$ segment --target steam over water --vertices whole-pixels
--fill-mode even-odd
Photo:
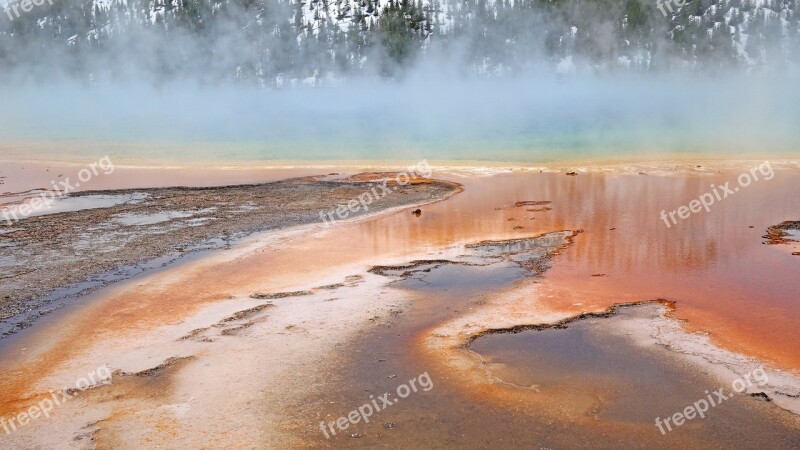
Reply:
[[[61,84],[45,87],[29,84],[1,87],[0,130],[0,157],[8,159],[84,160],[111,153],[117,162],[188,163],[245,163],[275,160],[330,160],[401,159],[533,161],[714,154],[733,156],[797,154],[800,113],[800,94],[786,78],[739,77],[623,76],[605,78],[584,76],[534,76],[507,78],[469,79],[438,75],[424,76],[422,72],[403,81],[344,80],[333,86],[274,89],[226,86],[166,85],[156,88],[149,84],[99,84],[94,86]]]

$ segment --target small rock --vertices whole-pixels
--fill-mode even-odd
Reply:
[[[566,172],[566,175],[571,176],[576,176],[578,175],[577,172],[572,171],[570,172]]]
[[[418,217],[420,216],[422,212],[421,209],[417,209],[412,212],[412,214],[413,214]]]
[[[383,425],[385,429],[392,429],[396,427],[396,424],[392,422],[386,422],[388,423],[384,423],[384,425]]]
[[[350,434],[350,437],[355,438],[361,438],[362,436],[362,435],[357,433],[354,433]]]

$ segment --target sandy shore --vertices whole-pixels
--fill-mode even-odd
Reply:
[[[679,229],[664,227],[657,212],[684,204],[709,187],[737,176],[735,169],[696,167],[657,176],[640,167],[633,170],[576,170],[576,176],[527,170],[437,169],[432,177],[462,183],[465,192],[425,207],[419,218],[404,211],[341,222],[330,228],[308,225],[256,235],[230,247],[93,292],[76,306],[54,314],[8,340],[2,348],[2,416],[10,417],[101,366],[113,371],[112,383],[81,392],[49,417],[36,419],[1,439],[19,447],[55,446],[81,448],[194,446],[255,448],[395,445],[408,448],[519,445],[580,446],[582,439],[614,436],[658,448],[682,445],[712,449],[740,435],[754,443],[789,449],[800,441],[800,424],[790,410],[798,393],[794,297],[798,287],[791,274],[800,258],[760,242],[768,227],[790,219],[800,205],[790,189],[800,180],[794,161],[776,166],[775,177],[715,206],[712,212],[686,220]],[[687,380],[670,394],[656,387],[674,374],[654,376],[641,390],[654,389],[667,415],[695,390],[711,389],[751,369],[753,363],[766,364],[773,384],[762,389],[772,403],[749,397],[720,409],[699,428],[694,424],[661,436],[646,409],[621,418],[605,413],[625,404],[614,382],[540,386],[539,391],[510,386],[499,369],[488,376],[480,356],[463,346],[488,330],[558,321],[589,311],[605,311],[611,304],[656,299],[674,302],[674,310],[646,311],[620,326],[607,326],[607,333],[624,328],[628,345],[642,347],[644,366],[666,371],[669,366]],[[431,374],[435,388],[428,393],[418,392],[367,424],[359,424],[328,440],[319,430],[320,421],[331,421],[425,370]],[[744,424],[726,436],[725,422],[744,419],[770,433],[750,433]],[[759,304],[758,320],[753,320],[753,304]],[[550,233],[564,230],[570,241]]]

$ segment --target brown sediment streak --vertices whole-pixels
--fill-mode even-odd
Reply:
[[[795,239],[787,238],[789,235],[788,230],[800,230],[800,221],[785,221],[777,225],[770,226],[767,230],[767,234],[762,237],[767,240],[763,243],[765,244],[770,245],[785,244],[798,241]]]
[[[261,305],[238,312],[226,318],[218,323],[223,324],[230,322],[246,319],[268,308],[276,306],[271,303],[267,303]]]
[[[126,377],[128,376],[143,377],[151,377],[161,373],[166,369],[177,364],[190,361],[195,358],[190,356],[188,357],[173,357],[169,358],[162,363],[154,367],[136,372],[131,372],[115,371],[114,375]]]
[[[344,283],[333,283],[335,284],[331,284],[320,286],[315,287],[314,289],[323,290],[333,290],[346,286]]]
[[[345,278],[343,282],[330,284],[314,287],[313,290],[334,290],[345,287],[353,287],[358,285],[364,281],[364,277],[361,275],[350,275]]]
[[[311,291],[307,291],[302,291],[285,292],[273,293],[255,293],[250,295],[250,298],[255,299],[279,299],[284,298],[311,295],[312,293]]]
[[[517,208],[519,207],[528,206],[540,206],[547,205],[552,203],[552,201],[519,201],[513,204],[513,206]],[[549,209],[551,208],[547,208],[545,209]],[[530,211],[532,210],[527,210]]]
[[[189,333],[178,339],[181,340],[187,340],[191,339],[198,338],[204,333],[208,331],[211,328],[207,327],[202,327],[204,328],[197,328],[193,330]]]
[[[551,251],[556,252],[565,246],[571,243],[575,236],[585,231],[581,229],[575,231],[569,230],[562,230],[550,231],[531,236],[517,238],[497,240],[484,240],[474,243],[466,244],[464,248],[475,249],[485,249],[488,247],[510,247],[510,251],[504,252],[507,254],[512,254],[531,249],[525,246],[531,241],[551,235],[555,235],[561,233],[569,233],[566,238],[568,242],[559,246]],[[517,246],[523,246],[517,251]]]
[[[404,174],[409,178],[406,180],[402,180],[402,184],[426,184],[436,181],[436,180],[405,171],[398,171],[394,172],[364,172],[344,178],[338,179],[333,181],[340,182],[358,182],[369,183],[382,182],[386,181],[386,185],[395,185],[400,184],[397,178],[400,174]]]
[[[222,330],[220,334],[224,336],[236,335],[238,332],[248,328],[256,324],[253,322],[249,321],[240,325]]]
[[[459,261],[454,261],[442,259],[433,259],[429,260],[414,260],[407,264],[393,265],[380,265],[371,267],[367,272],[383,276],[392,276],[387,272],[394,271],[404,271],[397,275],[401,279],[410,277],[417,271],[430,272],[434,268],[443,265],[453,265],[474,266],[479,264],[475,264]],[[414,270],[425,266],[433,266],[426,269]]]

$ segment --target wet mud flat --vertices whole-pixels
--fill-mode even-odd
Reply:
[[[376,266],[371,270],[389,278],[387,290],[399,290],[410,299],[408,307],[395,309],[392,316],[379,320],[358,339],[339,351],[338,362],[309,381],[323,387],[310,398],[303,399],[303,405],[318,405],[316,410],[300,409],[305,413],[286,421],[292,426],[303,430],[298,448],[494,448],[498,445],[546,447],[560,442],[549,437],[550,423],[532,423],[523,415],[509,414],[503,406],[477,403],[452,383],[462,378],[420,355],[418,336],[435,325],[482,306],[493,292],[524,278],[539,275],[530,271],[530,267],[544,267],[559,247],[566,244],[570,232],[559,232],[536,237],[464,245],[461,255],[444,259],[422,259],[392,266]],[[374,413],[368,423],[360,422],[327,436],[320,430],[320,422],[328,423],[387,393],[391,406],[380,405],[383,409]],[[399,386],[408,385],[422,374],[427,374],[433,386],[429,391],[419,390],[400,400],[397,394]],[[525,429],[526,433],[507,433]]]
[[[669,417],[723,386],[731,390],[712,375],[651,339],[648,323],[673,306],[664,301],[643,302],[596,313],[578,315],[555,323],[486,330],[463,345],[463,350],[479,357],[487,382],[477,387],[421,349],[419,336],[441,323],[486,306],[498,292],[524,282],[545,283],[548,264],[577,234],[553,234],[535,239],[520,239],[466,245],[462,256],[446,259],[422,259],[395,266],[377,266],[371,271],[392,279],[386,289],[399,289],[412,298],[407,307],[396,309],[390,318],[379,320],[355,342],[340,350],[341,362],[308,381],[324,388],[302,402],[319,406],[315,411],[296,404],[305,415],[287,419],[287,425],[302,430],[303,448],[598,448],[673,448],[678,445],[694,448],[797,448],[800,443],[800,419],[774,405],[755,388],[711,409],[704,419],[694,419],[661,434],[654,419]],[[331,422],[388,393],[390,401],[368,419],[331,432]],[[398,398],[398,388],[425,373],[435,387]]]
[[[327,180],[316,176],[261,184],[200,188],[185,187],[81,192],[57,200],[48,213],[13,222],[0,221],[0,336],[6,336],[28,326],[39,317],[62,305],[64,301],[150,269],[164,266],[191,252],[229,247],[232,243],[253,233],[321,222],[320,212],[333,210],[380,186],[378,181]],[[390,194],[373,198],[368,211],[361,209],[346,212],[348,219],[397,207],[423,204],[444,198],[460,190],[457,184],[432,180],[415,180],[414,184],[392,184]]]
[[[683,431],[700,423],[692,420],[662,438],[655,425],[637,422],[640,413],[620,415],[612,391],[599,382],[549,390],[523,369],[518,380],[509,377],[519,361],[480,366],[481,358],[495,357],[464,346],[506,329],[529,331],[551,324],[565,324],[584,311],[602,311],[612,304],[654,298],[674,299],[678,305],[672,317],[680,318],[704,299],[718,301],[706,317],[679,323],[668,348],[677,355],[692,323],[718,339],[725,336],[715,324],[737,311],[736,293],[747,293],[745,320],[735,321],[736,328],[769,342],[767,355],[786,355],[795,334],[781,329],[796,313],[796,283],[791,275],[798,260],[776,246],[762,245],[763,229],[787,219],[797,208],[796,196],[771,204],[769,193],[688,223],[717,230],[712,235],[665,227],[657,222],[660,202],[651,202],[655,186],[676,204],[694,194],[697,184],[653,177],[580,177],[538,174],[459,179],[465,193],[423,208],[419,217],[406,210],[321,231],[296,233],[265,251],[244,246],[150,273],[91,295],[86,308],[66,308],[5,342],[2,360],[6,369],[0,380],[5,418],[27,407],[32,393],[43,393],[105,363],[115,374],[113,384],[92,391],[93,397],[62,407],[60,413],[8,437],[13,448],[55,448],[96,427],[91,437],[98,449],[128,446],[304,448],[374,447],[409,448],[676,448],[725,448],[718,437]],[[389,392],[394,399],[398,388],[426,372],[433,389],[420,389],[327,439],[320,427]],[[688,377],[699,377],[692,403],[725,384],[712,378],[713,368],[690,366],[681,360],[669,366]],[[748,416],[728,423],[733,435],[741,429],[763,436]],[[759,446],[784,448],[792,429],[764,428],[780,444]],[[780,400],[747,397],[770,412]],[[796,185],[796,177],[775,177],[778,188]],[[632,344],[656,345],[643,334],[630,335]],[[619,346],[634,358],[639,347]],[[549,241],[523,237],[545,232]],[[547,233],[553,230],[581,230],[585,233]],[[529,232],[513,231],[522,220]],[[677,412],[658,408],[660,417]],[[707,240],[730,244],[708,247]],[[650,218],[658,227],[641,227]],[[550,210],[526,211],[545,204]],[[640,333],[641,326],[623,332]]]

